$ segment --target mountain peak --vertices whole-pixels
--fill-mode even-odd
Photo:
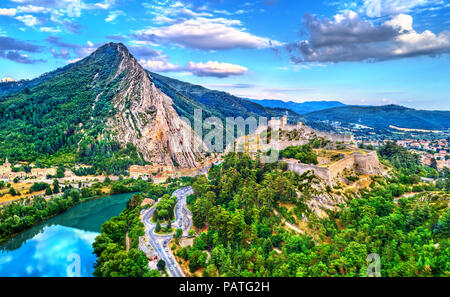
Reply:
[[[120,52],[129,52],[128,48],[122,43],[117,43],[111,42],[103,45],[96,50],[96,52],[100,52],[108,50],[114,50]]]
[[[122,56],[122,58],[128,57],[132,57],[132,56],[128,49],[124,44],[120,43],[114,43],[110,42],[112,43],[107,43],[98,48],[88,57],[86,58],[96,58],[101,57],[106,55],[109,56],[115,56],[119,57]]]

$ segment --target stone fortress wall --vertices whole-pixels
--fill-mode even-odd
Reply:
[[[342,159],[331,164],[317,165],[303,164],[296,160],[285,160],[289,169],[300,174],[311,171],[330,185],[333,185],[341,173],[347,169],[352,170],[359,174],[366,175],[376,175],[382,173],[381,166],[376,151],[356,150],[349,154],[344,154]],[[283,118],[269,121],[268,126],[274,130],[282,129],[282,131],[291,132],[296,130],[302,135],[301,139],[293,140],[281,139],[275,143],[261,144],[258,135],[268,128],[266,127],[260,127],[256,133],[256,143],[250,143],[247,148],[249,149],[265,151],[272,149],[282,150],[290,146],[300,146],[308,143],[315,138],[323,138],[332,142],[342,143],[348,145],[354,142],[354,135],[341,135],[318,131],[311,128],[300,122],[295,125],[289,125],[287,122],[287,116]],[[249,141],[249,136],[242,140]]]
[[[381,166],[376,151],[365,151],[363,152],[355,152],[340,160],[326,167],[300,163],[295,160],[286,160],[287,165],[289,170],[293,171],[299,174],[302,174],[308,171],[311,171],[330,185],[333,185],[337,177],[346,169],[353,170],[359,174],[366,175],[377,175],[382,173]]]
[[[300,175],[301,175],[309,171],[314,172],[314,174],[330,184],[331,182],[330,172],[328,167],[322,167],[314,165],[304,164],[298,162],[300,161],[292,160],[284,160],[286,161],[288,170],[293,171]]]
[[[355,141],[353,135],[341,134],[336,134],[325,132],[319,131],[305,125],[301,122],[299,122],[295,125],[291,125],[287,124],[287,118],[283,118],[280,122],[276,121],[275,122],[269,121],[269,127],[275,127],[277,126],[284,131],[288,131],[298,130],[302,132],[302,134],[307,134],[321,138],[323,138],[335,142],[350,143]]]

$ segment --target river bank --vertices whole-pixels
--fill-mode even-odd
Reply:
[[[52,276],[56,277],[63,276],[93,276],[94,266],[97,259],[93,252],[92,243],[99,234],[103,223],[121,213],[134,193],[128,193],[99,197],[103,199],[90,197],[88,201],[84,201],[68,210],[21,232],[14,237],[0,244],[0,276]],[[76,269],[68,272],[68,267],[79,260],[79,274]]]
[[[62,212],[54,214],[50,216],[36,222],[25,229],[11,235],[11,236],[4,238],[0,238],[0,244],[1,244],[17,236],[31,228],[41,223],[43,223],[55,217],[64,213],[81,204],[100,199],[105,198],[111,196],[111,195],[105,193],[104,195],[98,195],[93,197],[81,198],[80,199],[79,203],[75,204],[71,206],[67,209]],[[52,199],[57,198],[62,198],[63,195],[59,195],[51,198],[48,200]],[[42,198],[30,198],[33,199],[44,199]],[[125,193],[118,193],[121,194],[127,194]],[[15,203],[19,203],[17,202],[12,202]]]

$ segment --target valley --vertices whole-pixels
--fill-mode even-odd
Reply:
[[[8,244],[17,241],[40,226],[70,215],[80,208],[109,201],[117,194],[126,195],[126,204],[121,200],[121,210],[106,216],[89,213],[90,220],[98,219],[94,234],[89,233],[89,252],[96,254],[94,268],[83,271],[83,276],[112,277],[305,277],[367,277],[367,254],[381,254],[382,276],[448,276],[448,252],[450,189],[448,163],[448,112],[421,111],[393,105],[378,107],[347,106],[339,102],[306,103],[301,106],[291,102],[249,100],[164,76],[145,69],[123,43],[106,43],[83,59],[29,81],[8,81],[0,84],[0,112],[3,120],[0,124],[0,239]],[[7,256],[0,255],[0,273],[12,268],[1,260]]]

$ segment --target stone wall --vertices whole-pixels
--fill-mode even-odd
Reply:
[[[330,165],[328,168],[330,172],[330,176],[331,180],[335,179],[336,177],[346,169],[355,169],[355,159],[353,155],[351,155],[346,158],[340,160]]]
[[[300,175],[306,172],[310,171],[314,172],[314,174],[324,180],[326,183],[331,184],[331,180],[329,168],[327,167],[322,167],[314,165],[304,164],[297,162],[299,161],[291,160],[284,160],[286,161],[288,170],[293,171]]]
[[[302,130],[302,129],[307,132],[310,133],[314,134],[319,137],[335,142],[339,142],[348,143],[354,142],[354,138],[353,135],[339,134],[334,134],[326,132],[315,130],[307,126],[300,122],[295,127],[295,129]]]
[[[327,167],[299,163],[297,160],[285,160],[289,170],[293,171],[299,174],[302,174],[308,171],[311,171],[330,185],[332,185],[336,178],[346,169],[353,170],[359,174],[368,175],[376,175],[382,173],[381,166],[377,154],[375,151],[366,153],[356,152],[334,163]]]
[[[361,174],[369,175],[376,174],[380,174],[383,172],[382,171],[379,159],[377,154],[375,151],[371,151],[373,152],[370,152],[365,155],[356,153],[355,155],[354,153],[356,171]]]

